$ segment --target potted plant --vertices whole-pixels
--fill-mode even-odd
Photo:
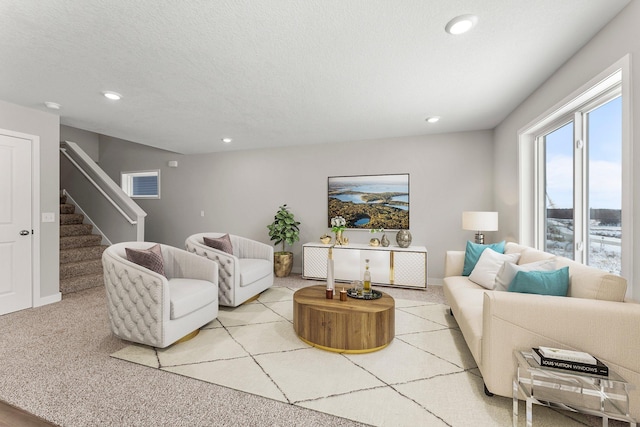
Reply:
[[[279,209],[274,217],[273,223],[268,226],[270,239],[275,241],[274,245],[282,244],[282,251],[274,252],[274,272],[277,277],[285,277],[289,275],[291,271],[293,263],[293,253],[285,250],[285,244],[293,245],[297,241],[299,241],[299,228],[300,222],[296,221],[293,213],[289,211],[285,203]]]

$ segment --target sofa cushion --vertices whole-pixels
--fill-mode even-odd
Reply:
[[[229,234],[224,235],[216,238],[203,236],[203,240],[204,244],[208,246],[225,252],[233,255],[233,249]]]
[[[498,272],[495,279],[495,291],[507,291],[511,283],[519,271],[548,271],[556,269],[556,264],[555,257],[551,259],[538,261],[521,265],[517,265],[510,263],[504,263]]]
[[[494,290],[496,279],[496,275],[503,265],[507,263],[516,263],[520,257],[520,253],[505,254],[501,254],[487,247],[482,253],[472,272],[469,276],[469,280],[487,289]]]
[[[169,279],[170,315],[170,319],[173,320],[180,318],[217,300],[218,290],[214,284],[208,281],[195,279],[179,278]]]
[[[521,256],[518,264],[523,265],[521,264],[526,264],[539,261],[552,259],[556,258],[556,255],[539,250],[532,248],[528,247],[521,252]]]
[[[557,266],[568,266],[570,275],[568,296],[580,298],[623,302],[627,287],[627,282],[624,278],[590,266],[584,265],[564,257],[557,257]]]
[[[147,249],[141,249],[125,248],[127,260],[162,275],[166,277],[164,269],[164,262],[160,244],[156,244]]]
[[[536,294],[558,296],[566,296],[569,284],[569,271],[568,267],[564,267],[558,270],[546,271],[519,271],[511,283],[508,289],[509,292],[514,292]]]
[[[522,253],[524,250],[529,248],[529,247],[512,242],[506,242],[505,247],[504,253],[506,254],[517,253]]]
[[[467,241],[463,271],[462,276],[469,276],[473,270],[476,264],[482,253],[486,248],[490,248],[497,252],[501,254],[504,253],[505,241],[488,245],[472,243],[471,241]]]
[[[273,267],[269,261],[263,259],[239,258],[240,272],[240,288],[251,284],[271,274]]]

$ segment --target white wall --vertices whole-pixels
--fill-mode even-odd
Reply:
[[[327,231],[327,177],[348,175],[410,173],[410,230],[413,236],[413,244],[426,246],[429,252],[428,273],[431,283],[438,283],[443,276],[444,253],[448,249],[463,249],[467,239],[472,239],[474,233],[461,230],[461,212],[465,210],[493,210],[493,135],[490,130],[460,133],[319,145],[195,155],[180,155],[104,136],[100,137],[100,166],[119,184],[121,171],[161,169],[161,200],[136,200],[146,212],[146,239],[183,247],[185,238],[191,234],[204,231],[228,232],[270,243],[266,226],[271,223],[279,206],[286,203],[301,223],[300,243],[294,244],[295,272],[301,271],[301,243],[315,241]],[[371,236],[368,231],[345,231],[352,242],[368,242]],[[178,160],[179,168],[168,168],[168,160]],[[395,233],[389,236],[394,243]],[[199,216],[204,209],[205,217]]]
[[[640,43],[640,2],[632,2],[573,57],[504,120],[495,130],[495,140],[494,163],[501,166],[496,169],[494,186],[495,190],[495,205],[501,214],[500,237],[515,240],[519,240],[518,219],[518,165],[517,134],[519,130],[596,76],[625,55],[631,53],[632,83],[632,124],[640,125]],[[633,227],[634,231],[633,235],[635,251],[633,263],[633,277],[640,278],[640,218],[640,207],[637,203],[640,199],[640,150],[637,146],[636,137],[631,139],[634,147],[632,172],[633,188],[633,200],[635,216]],[[640,286],[635,286],[632,293],[635,299],[640,298]],[[536,62],[534,57],[531,64]]]
[[[59,116],[5,102],[0,100],[0,128],[32,135],[40,136],[40,212],[54,212],[56,221],[51,223],[40,223],[40,295],[42,299],[53,296],[59,292],[59,155]]]

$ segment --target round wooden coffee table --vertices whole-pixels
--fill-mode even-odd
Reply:
[[[364,353],[379,350],[387,346],[393,339],[395,335],[395,300],[387,294],[383,293],[381,298],[373,300],[364,300],[347,297],[347,301],[340,301],[339,296],[340,286],[336,287],[337,295],[332,299],[326,299],[326,287],[321,285],[302,288],[295,292],[293,298],[293,320],[294,330],[302,340],[311,345],[325,350],[348,353]]]

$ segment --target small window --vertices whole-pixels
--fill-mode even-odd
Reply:
[[[160,170],[155,170],[153,171],[125,172],[121,173],[121,186],[123,191],[132,198],[160,199]]]

